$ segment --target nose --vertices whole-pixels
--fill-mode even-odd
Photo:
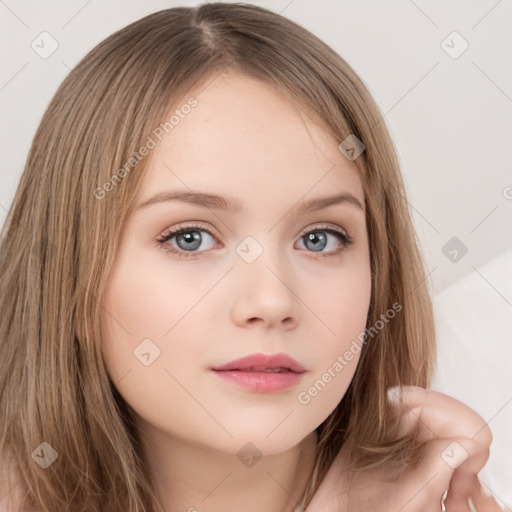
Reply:
[[[297,281],[283,251],[276,249],[264,249],[257,258],[250,263],[242,257],[237,261],[233,270],[235,281],[232,309],[232,319],[238,326],[248,327],[259,325],[269,328],[277,326],[287,329],[293,329],[299,322],[300,306],[301,302],[296,289]]]

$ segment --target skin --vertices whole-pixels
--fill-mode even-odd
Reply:
[[[310,477],[317,438],[315,430],[340,402],[353,376],[359,356],[357,352],[322,390],[305,404],[298,399],[346,352],[365,326],[371,291],[369,250],[364,210],[346,202],[300,216],[295,209],[302,201],[343,191],[352,194],[364,206],[364,195],[356,167],[337,150],[337,145],[318,122],[298,110],[272,87],[241,75],[225,74],[191,92],[199,104],[154,150],[137,205],[166,190],[206,192],[235,197],[243,207],[238,213],[175,202],[158,202],[135,210],[129,219],[104,299],[103,346],[109,375],[133,412],[162,508],[168,512],[293,511]],[[393,403],[401,415],[403,433],[418,428],[419,439],[428,443],[425,457],[418,466],[397,469],[385,466],[360,473],[351,481],[349,497],[346,464],[342,448],[306,512],[374,512],[424,512],[441,510],[441,495],[450,488],[445,504],[448,511],[470,512],[469,497],[479,512],[499,512],[497,501],[484,495],[476,475],[486,462],[492,437],[488,425],[475,411],[445,394],[406,386]],[[308,369],[297,386],[275,393],[261,393],[242,389],[218,379],[208,368],[257,352],[289,354]],[[167,252],[155,241],[171,229],[192,222],[212,231],[214,238],[201,230],[202,242],[190,259]],[[344,230],[354,240],[339,255],[321,257],[343,245],[335,236],[327,233],[327,245],[316,252],[301,235],[328,226]],[[133,354],[143,339],[150,339],[161,353],[146,367]],[[453,468],[439,455],[455,440],[468,454],[460,466]],[[241,246],[254,255],[254,247],[242,243],[247,236],[253,237],[264,251],[250,264],[236,252]],[[252,447],[245,453],[263,456],[250,466],[236,455],[248,442]],[[188,243],[175,237],[165,243],[184,253]]]
[[[347,202],[301,216],[293,210],[301,201],[342,191],[350,193],[364,205],[363,192],[356,168],[337,151],[337,143],[312,119],[300,114],[283,96],[265,84],[237,75],[222,75],[203,89],[193,91],[199,105],[155,150],[138,202],[170,189],[228,194],[239,199],[244,209],[237,214],[174,202],[156,203],[135,211],[129,220],[104,299],[103,346],[109,374],[126,402],[131,406],[160,502],[165,511],[293,511],[310,477],[317,437],[315,430],[341,400],[352,378],[358,361],[358,352],[319,394],[305,404],[297,398],[326,372],[364,329],[370,298],[370,264],[364,211]],[[417,428],[418,439],[428,443],[425,457],[418,466],[397,469],[386,466],[361,472],[348,484],[342,448],[306,512],[397,512],[441,511],[441,495],[449,488],[445,510],[461,512],[499,512],[497,501],[485,495],[476,475],[487,461],[492,436],[488,425],[475,411],[447,395],[413,387],[404,387],[392,403],[400,414],[403,434]],[[245,390],[218,379],[208,368],[254,352],[286,352],[308,369],[298,386],[273,394]],[[167,229],[197,220],[217,233],[217,242],[206,234],[198,254],[188,260],[166,252],[156,241]],[[305,245],[300,235],[326,224],[345,230],[354,240],[339,256],[322,257]],[[235,248],[250,234],[264,250],[251,264],[238,255]],[[146,367],[133,353],[143,339],[151,339],[161,354]],[[454,468],[441,456],[453,442],[464,461]],[[250,441],[249,454],[263,456],[251,465],[236,455]],[[324,252],[330,252],[342,244],[330,233]]]
[[[342,449],[307,509],[307,512],[338,512],[352,510],[371,512],[378,510],[382,512],[436,512],[441,510],[441,498],[445,491],[449,490],[444,502],[447,512],[498,512],[502,510],[488,489],[481,485],[477,476],[488,458],[492,435],[487,422],[471,408],[456,399],[441,393],[413,386],[397,387],[397,395],[392,401],[392,405],[400,415],[401,433],[416,431],[417,439],[427,444],[424,456],[418,465],[399,468],[392,468],[387,465],[360,473],[350,483],[350,493],[347,492],[348,484],[344,454]]]
[[[150,165],[136,204],[166,190],[205,192],[235,197],[243,208],[237,213],[172,201],[156,203],[135,209],[128,221],[104,299],[103,345],[108,371],[119,392],[133,410],[151,472],[162,504],[167,511],[293,511],[310,475],[317,436],[315,431],[341,400],[353,376],[359,355],[355,355],[307,405],[298,400],[299,393],[308,390],[348,349],[365,327],[371,292],[369,246],[365,223],[364,194],[357,168],[338,149],[339,142],[273,87],[244,76],[226,73],[191,93],[199,105],[152,151]],[[219,379],[208,368],[257,352],[289,354],[307,369],[298,385],[276,393],[251,392]],[[213,232],[214,238],[200,229],[203,242],[190,259],[167,252],[156,240],[173,228],[192,222]],[[304,201],[343,192],[353,195],[363,208],[347,201],[301,215],[295,209]],[[146,338],[159,348],[161,354],[147,367],[132,352]],[[264,251],[250,264],[236,252],[250,235]],[[249,468],[236,454],[248,443],[263,457]],[[344,231],[354,241],[345,247],[338,237],[322,229],[326,226]],[[327,245],[308,244],[303,234],[320,231]],[[175,237],[165,245],[186,254],[187,242]]]

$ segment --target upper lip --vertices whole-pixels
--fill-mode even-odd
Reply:
[[[301,373],[305,372],[307,370],[295,360],[286,354],[280,353],[268,355],[261,353],[256,353],[229,362],[224,364],[212,367],[213,370],[221,371],[236,370],[251,370],[256,371],[260,370],[280,368],[287,369],[294,372]]]

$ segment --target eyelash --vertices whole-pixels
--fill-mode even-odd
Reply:
[[[197,259],[196,255],[206,251],[185,251],[176,249],[167,243],[170,239],[179,234],[191,231],[206,231],[218,243],[217,235],[201,224],[188,224],[166,232],[161,237],[156,239],[159,248],[163,249],[167,253],[173,254],[186,259],[192,258]],[[316,253],[318,257],[331,257],[338,256],[353,243],[352,237],[345,232],[329,226],[319,226],[304,231],[299,235],[299,239],[310,233],[317,232],[327,232],[336,236],[342,243],[340,248],[330,252],[324,253]]]

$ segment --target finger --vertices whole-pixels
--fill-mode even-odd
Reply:
[[[461,496],[468,495],[463,483],[471,480],[484,466],[489,456],[489,448],[492,437],[490,430],[484,420],[473,410],[461,402],[446,395],[417,387],[405,386],[400,389],[400,394],[397,401],[395,396],[394,407],[401,412],[400,421],[401,432],[414,432],[417,440],[431,444],[433,439],[445,439],[438,453],[440,458],[456,472],[457,491]],[[476,435],[470,436],[474,429],[478,429]]]
[[[410,466],[403,467],[401,473],[389,467],[373,472],[371,483],[364,479],[364,485],[379,489],[378,494],[374,496],[372,503],[364,503],[368,507],[363,510],[387,510],[384,505],[388,505],[387,501],[383,502],[383,496],[388,496],[393,510],[404,512],[428,512],[432,511],[439,512],[441,508],[441,500],[445,491],[449,486],[454,469],[448,465],[440,458],[439,454],[445,441],[441,440],[433,440],[429,444],[420,464],[414,467]],[[354,485],[358,495],[367,493],[367,489]]]
[[[468,499],[475,485],[475,475],[471,475],[455,472],[454,472],[445,502],[445,507],[447,511],[456,512],[460,510],[469,511],[471,510],[469,506]]]
[[[468,502],[468,498],[477,492],[480,498],[480,484],[476,475],[466,463],[457,465],[460,461],[452,460],[441,456],[446,440],[434,440],[429,442],[427,450],[420,464],[412,471],[404,472],[399,481],[399,496],[400,503],[407,503],[402,512],[410,510],[415,512],[419,510],[423,511],[435,505],[437,511],[441,510],[441,499],[445,491],[449,489],[448,495],[445,501],[445,507],[448,512],[473,512]],[[464,443],[469,452],[477,450],[477,443],[469,440],[460,439],[456,442]],[[413,490],[417,490],[412,501],[409,496]],[[494,509],[489,509],[489,512],[494,512]],[[481,512],[478,508],[476,512]]]
[[[439,455],[443,445],[444,441],[439,440],[431,441],[420,464],[415,468],[409,470],[403,474],[399,481],[399,493],[403,502],[408,502],[408,505],[400,512],[405,512],[432,509],[432,510],[441,511],[441,499],[446,489],[450,486],[450,482],[455,470],[442,461]]]
[[[422,441],[427,441],[434,438],[442,438],[446,439],[465,438],[472,439],[484,446],[490,446],[492,439],[492,434],[486,421],[475,411],[465,404],[447,395],[434,391],[414,386],[403,386],[399,388],[393,388],[395,399],[390,400],[393,406],[401,416],[401,423],[400,434],[402,435],[417,428],[417,440]]]
[[[446,510],[450,512],[457,512],[460,510],[465,510],[480,512],[503,512],[498,504],[493,497],[484,493],[481,484],[476,475],[462,477],[459,475],[454,474],[445,504]],[[470,506],[471,501],[472,507]]]
[[[484,489],[477,476],[475,474],[475,482],[473,488],[473,490],[470,495],[470,499],[471,499],[477,512],[503,512],[502,508],[499,505],[492,495],[485,492]]]

